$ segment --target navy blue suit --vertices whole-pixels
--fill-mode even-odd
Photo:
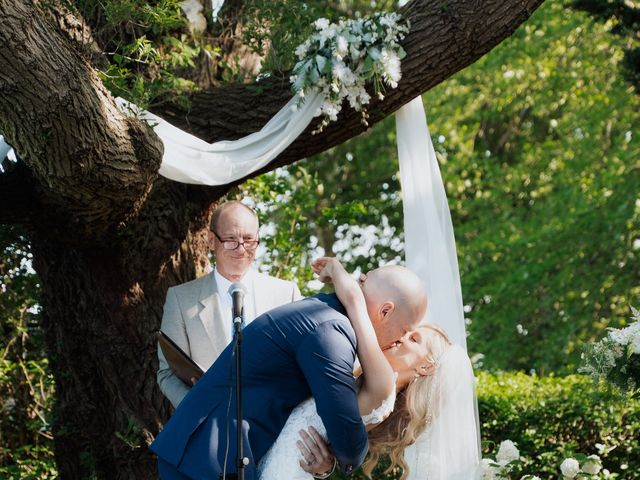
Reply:
[[[243,430],[244,454],[251,461],[245,471],[247,480],[256,479],[256,465],[275,441],[292,410],[305,399],[313,396],[320,416],[327,430],[329,440],[343,472],[348,474],[362,463],[368,448],[367,435],[359,413],[353,375],[356,341],[354,332],[342,306],[335,295],[319,295],[276,308],[255,319],[243,332]],[[191,478],[196,479],[218,480],[223,468],[225,453],[228,443],[227,472],[235,472],[236,445],[234,357],[231,344],[185,397],[150,448],[158,455],[160,473],[163,480]],[[291,462],[297,461],[298,451],[291,451]]]

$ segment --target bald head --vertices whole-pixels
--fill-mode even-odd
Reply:
[[[368,273],[362,287],[366,302],[368,311],[377,335],[380,346],[384,349],[400,339],[406,332],[415,328],[421,321],[425,315],[427,303],[426,293],[424,285],[417,275],[405,267],[399,266],[385,266],[374,270]]]

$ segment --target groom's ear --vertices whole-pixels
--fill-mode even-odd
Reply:
[[[391,301],[386,301],[384,302],[383,302],[379,309],[380,317],[385,320],[393,313],[395,309],[395,304]]]

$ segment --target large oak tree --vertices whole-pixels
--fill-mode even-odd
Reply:
[[[43,325],[57,388],[55,451],[60,474],[65,478],[155,478],[154,461],[146,447],[169,415],[169,405],[156,387],[156,346],[153,335],[160,323],[165,292],[169,286],[193,279],[207,264],[206,228],[214,205],[233,185],[206,187],[182,185],[157,176],[163,145],[148,126],[122,113],[97,75],[95,50],[79,48],[78,36],[86,46],[92,20],[79,18],[64,10],[52,13],[33,0],[0,0],[0,131],[15,148],[20,161],[6,165],[0,176],[0,223],[23,225],[32,243],[35,267],[42,282]],[[402,66],[404,76],[398,87],[370,106],[370,126],[482,56],[514,31],[543,0],[451,0],[444,2],[413,0],[402,12],[411,21],[411,31],[402,44],[408,54]],[[281,108],[291,95],[288,84],[271,80],[258,89],[251,85],[229,85],[206,89],[191,96],[189,109],[170,104],[153,111],[207,141],[239,138],[258,129]],[[311,127],[263,171],[288,164],[330,148],[364,131],[359,114],[345,108],[338,120],[318,135],[311,135]]]

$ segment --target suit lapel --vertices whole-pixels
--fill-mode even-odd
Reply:
[[[265,312],[271,309],[271,305],[273,302],[271,296],[276,294],[276,292],[268,292],[262,280],[262,274],[255,270],[253,273],[251,289],[252,289],[254,302],[254,313],[256,317]]]
[[[230,333],[230,327],[224,320],[226,317],[222,314],[219,295],[213,272],[208,275],[207,281],[203,282],[199,298],[202,308],[199,313],[199,318],[214,349],[219,353],[226,347],[226,340]],[[215,332],[225,332],[222,335]]]

